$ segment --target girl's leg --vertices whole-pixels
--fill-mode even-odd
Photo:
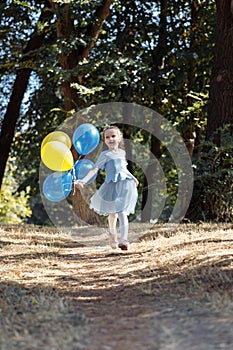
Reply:
[[[127,250],[129,245],[128,238],[128,231],[129,227],[128,218],[127,214],[124,212],[120,212],[119,214],[118,212],[119,224],[121,236],[121,242],[119,245],[119,247],[123,250]]]
[[[111,213],[111,215],[110,213],[108,217],[109,233],[112,234],[116,234],[116,230],[117,218],[118,217],[117,213]]]
[[[112,213],[108,216],[109,234],[109,241],[110,245],[113,249],[117,248],[118,244],[117,236],[117,232],[116,227],[118,215],[116,213]]]

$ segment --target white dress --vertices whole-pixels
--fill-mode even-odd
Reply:
[[[90,208],[94,210],[101,215],[108,215],[111,213],[126,212],[127,215],[134,213],[138,195],[137,189],[132,175],[127,168],[127,162],[125,156],[125,151],[122,149],[118,149],[117,151],[113,151],[107,150],[102,152],[96,162],[95,165],[98,169],[105,170],[106,174],[105,181],[91,198]]]

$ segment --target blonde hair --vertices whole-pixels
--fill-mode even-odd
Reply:
[[[123,135],[120,129],[115,125],[108,125],[110,126],[106,126],[103,131],[103,140],[105,143],[105,132],[108,130],[115,130],[118,134],[120,142],[119,143],[119,147],[123,149],[124,149],[124,146]]]

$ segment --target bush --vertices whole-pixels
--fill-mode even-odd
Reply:
[[[18,224],[24,222],[25,218],[31,216],[31,211],[28,203],[29,195],[28,197],[29,188],[25,191],[17,192],[18,183],[14,177],[14,172],[16,168],[15,161],[12,157],[8,162],[7,165],[1,189],[0,198],[0,224]]]
[[[222,145],[219,147],[212,143],[204,144],[201,147],[201,155],[194,166],[194,171],[195,177],[193,198],[192,199],[188,213],[188,217],[192,220],[210,220],[228,222],[233,222],[233,152],[232,137],[233,136],[226,132],[222,134]]]

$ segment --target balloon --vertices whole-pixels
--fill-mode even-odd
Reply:
[[[74,132],[73,137],[73,143],[75,148],[80,155],[85,155],[89,153],[94,150],[97,146],[100,140],[100,135],[98,129],[93,125],[89,123],[84,123],[79,126]]]
[[[74,168],[75,174],[76,179],[82,179],[86,176],[88,172],[94,168],[94,163],[91,161],[87,159],[82,159],[80,160],[79,160],[74,164]],[[95,180],[97,176],[97,173],[86,183],[89,184]]]
[[[56,171],[65,171],[70,170],[73,166],[74,163],[72,154],[68,147],[65,144],[58,141],[50,141],[52,142],[48,142],[42,147],[41,152],[41,158],[44,164],[50,169]]]
[[[46,198],[51,201],[56,202],[60,201],[67,197],[69,195],[72,188],[72,176],[70,172],[60,173],[62,172],[57,172],[50,174],[45,180],[43,184],[43,192]]]
[[[44,145],[48,142],[54,141],[58,141],[64,143],[70,150],[71,146],[71,141],[69,136],[65,133],[61,131],[54,131],[47,135],[43,140],[41,145],[41,149],[42,149]]]

